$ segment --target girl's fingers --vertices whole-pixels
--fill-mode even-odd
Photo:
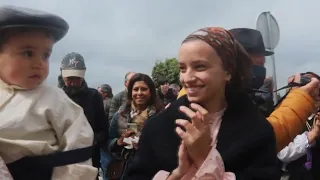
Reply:
[[[185,128],[186,132],[192,134],[196,131],[195,126],[190,123],[189,121],[181,119],[177,119],[176,122],[176,124],[180,126]],[[182,130],[181,127],[180,129]]]
[[[191,103],[191,108],[195,110],[195,111],[199,111],[202,115],[207,115],[208,113],[208,111],[204,108],[201,106],[195,103]]]
[[[193,111],[189,108],[185,106],[180,106],[180,108],[179,108],[181,112],[182,112],[187,115],[190,119],[194,118],[196,114],[195,113],[194,111]]]
[[[196,116],[192,119],[192,123],[198,130],[203,129],[204,125],[203,119],[204,121],[204,119],[202,115],[198,110],[196,113]]]

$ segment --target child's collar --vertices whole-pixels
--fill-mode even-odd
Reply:
[[[3,89],[18,90],[23,90],[25,89],[21,87],[16,85],[10,85],[6,83],[0,79],[0,88]]]

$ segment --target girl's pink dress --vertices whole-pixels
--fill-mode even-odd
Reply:
[[[7,168],[7,167],[3,159],[0,157],[0,180],[13,180],[13,179],[8,169]]]
[[[212,148],[207,157],[200,168],[198,169],[197,170],[195,166],[192,166],[191,168],[188,172],[181,180],[235,180],[236,178],[233,172],[225,172],[225,169],[223,161],[220,154],[217,150],[216,147],[217,141],[217,137],[219,130],[222,118],[222,116],[225,110],[222,110],[222,111],[208,115],[211,117],[211,123],[210,121],[211,126],[212,140]],[[169,176],[170,173],[165,171],[160,171],[154,176],[153,180],[166,180]]]

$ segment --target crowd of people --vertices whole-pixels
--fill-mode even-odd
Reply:
[[[180,84],[171,84],[164,76],[155,81],[148,75],[132,71],[124,75],[124,90],[114,95],[111,86],[103,82],[96,88],[89,88],[86,79],[86,64],[83,56],[75,52],[68,53],[61,61],[61,74],[58,78],[58,88],[44,83],[48,75],[49,67],[49,59],[53,46],[67,34],[69,27],[68,23],[60,17],[46,12],[14,6],[2,6],[0,10],[0,163],[0,179],[17,180],[47,180],[51,179],[68,180],[95,180],[100,176],[105,180],[242,180],[313,180],[320,179],[320,146],[317,142],[320,134],[320,92],[320,76],[313,72],[299,73],[288,78],[287,93],[277,102],[273,102],[273,85],[272,78],[266,76],[265,57],[274,54],[265,49],[261,33],[255,29],[239,28],[228,30],[217,27],[200,28],[183,39],[178,54],[180,72]]]

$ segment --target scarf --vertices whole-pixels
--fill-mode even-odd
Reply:
[[[204,41],[214,49],[220,57],[222,61],[224,68],[230,73],[232,77],[229,84],[229,88],[235,90],[240,91],[247,90],[251,87],[249,83],[252,81],[252,75],[250,70],[247,70],[252,66],[252,62],[246,51],[236,39],[232,35],[230,32],[222,28],[216,27],[209,27],[207,28],[202,28],[191,34],[182,42],[184,43],[196,39]]]
[[[138,109],[133,101],[131,103],[130,117],[132,120],[132,122],[137,124],[137,127],[138,133],[141,133],[143,127],[146,120],[151,116],[156,113],[156,109],[155,106],[149,106],[144,110],[142,111]]]
[[[137,108],[135,104],[132,101],[132,103],[128,105],[126,104],[123,105],[119,108],[118,113],[118,118],[114,119],[117,121],[118,127],[118,131],[119,135],[123,134],[128,128],[128,123],[135,123],[137,124],[137,128],[138,136],[141,132],[145,122],[148,118],[156,113],[156,109],[154,105],[150,106],[148,106],[145,110],[141,111]]]

